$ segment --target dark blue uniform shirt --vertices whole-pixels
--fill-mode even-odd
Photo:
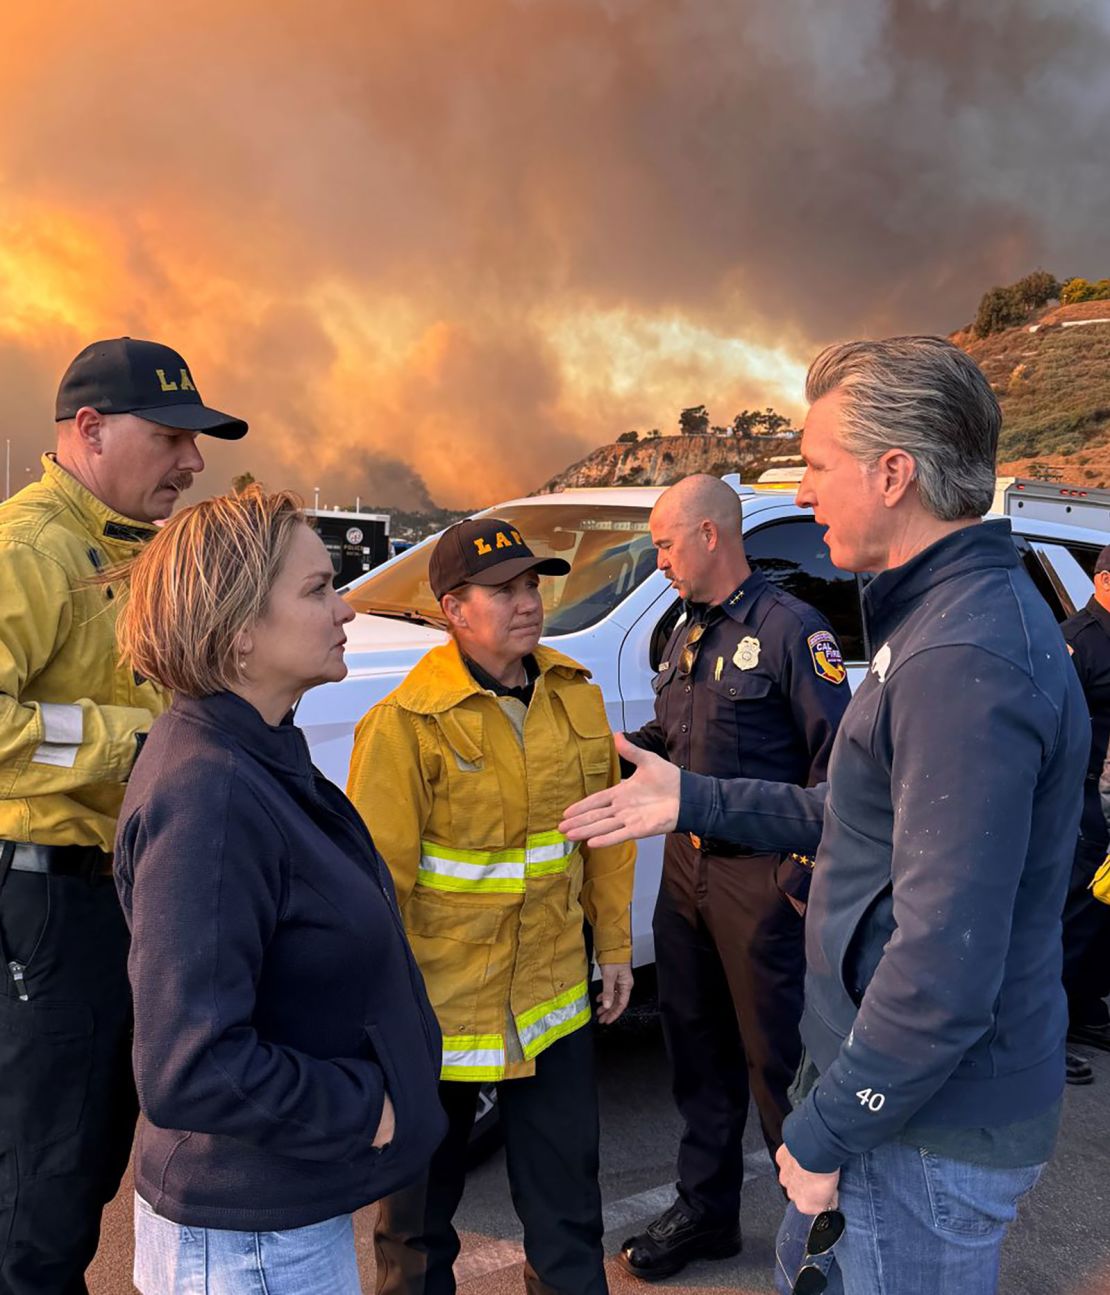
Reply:
[[[1092,738],[1090,756],[1085,781],[1080,836],[1103,849],[1108,845],[1108,833],[1100,802],[1098,785],[1110,744],[1110,614],[1092,597],[1086,607],[1064,622],[1061,627],[1081,683],[1091,719]]]
[[[689,605],[687,620],[673,631],[655,681],[655,719],[628,737],[634,744],[657,753],[683,769],[720,778],[754,778],[811,786],[823,781],[836,730],[851,697],[839,646],[826,620],[814,608],[772,584],[763,573],[755,569],[735,592],[720,606]]]

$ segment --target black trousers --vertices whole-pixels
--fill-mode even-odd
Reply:
[[[137,1111],[130,1061],[131,1013],[126,967],[128,935],[112,879],[53,876],[12,871],[0,891],[0,943],[3,947],[0,1001],[0,1295],[86,1295],[84,1272],[97,1250],[102,1207],[116,1194],[128,1161]],[[21,1000],[6,964],[10,959],[25,963],[26,1002]]]
[[[1095,898],[1087,888],[1106,855],[1106,849],[1100,845],[1080,839],[1077,845],[1063,916],[1063,980],[1068,999],[1070,1021],[1075,1024],[1100,1025],[1110,1023],[1110,1013],[1104,1000],[1110,993],[1110,907]]]
[[[799,1032],[804,980],[804,922],[775,883],[779,855],[724,858],[701,853],[683,835],[671,834],[665,845],[663,876],[653,922],[661,1020],[672,1069],[674,1099],[685,1124],[678,1155],[678,1193],[688,1207],[708,1221],[725,1223],[737,1218],[743,1177],[742,1142],[750,1096],[754,1097],[767,1146],[773,1155],[782,1141],[782,1123],[791,1108],[787,1093],[802,1056]]]
[[[512,1202],[524,1228],[525,1286],[530,1295],[605,1295],[608,1290],[603,1264],[601,1199],[599,1185],[599,1128],[592,1031],[587,1025],[555,1043],[537,1058],[535,1076],[502,1081],[497,1087]],[[439,1092],[450,1126],[425,1178],[382,1201],[375,1236],[378,1295],[454,1295],[456,1284],[452,1269],[461,1244],[451,1221],[464,1191],[467,1144],[476,1109],[478,1084],[443,1082]]]

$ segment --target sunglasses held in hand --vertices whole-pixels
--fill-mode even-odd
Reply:
[[[791,1289],[793,1295],[819,1295],[826,1290],[828,1279],[826,1272],[812,1260],[830,1251],[842,1235],[845,1228],[845,1217],[839,1209],[828,1209],[815,1216],[808,1235],[803,1260]]]

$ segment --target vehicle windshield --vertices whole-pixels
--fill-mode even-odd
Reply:
[[[557,636],[582,630],[604,618],[656,569],[656,559],[648,528],[648,508],[582,504],[520,505],[488,510],[484,515],[502,517],[520,532],[537,556],[565,558],[572,566],[569,575],[542,578],[540,584],[545,611],[545,636]],[[428,567],[434,541],[425,541],[382,569],[371,574],[344,597],[356,611],[407,618],[443,626],[443,616],[428,583]]]

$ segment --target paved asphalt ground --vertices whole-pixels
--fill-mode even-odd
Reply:
[[[1010,1232],[1000,1290],[1003,1295],[1110,1295],[1110,1053],[1089,1052],[1097,1076],[1094,1085],[1068,1089],[1063,1132],[1055,1160]],[[672,1200],[673,1163],[679,1127],[669,1099],[667,1067],[657,1020],[650,1010],[641,1008],[613,1027],[598,1030],[599,1075],[602,1101],[602,1185],[606,1214],[606,1254],[614,1256],[622,1240]],[[520,1231],[508,1197],[502,1152],[472,1173],[457,1223],[465,1241],[458,1266],[460,1295],[518,1295],[523,1289]],[[747,1178],[742,1213],[744,1252],[735,1260],[695,1264],[655,1289],[711,1295],[770,1293],[774,1233],[783,1206],[753,1112],[746,1141]],[[107,1214],[101,1250],[89,1274],[90,1295],[131,1295],[131,1187],[128,1181]],[[357,1217],[357,1233],[365,1290],[373,1291],[372,1206]],[[611,1257],[608,1266],[613,1295],[644,1294],[653,1288],[626,1276]]]

